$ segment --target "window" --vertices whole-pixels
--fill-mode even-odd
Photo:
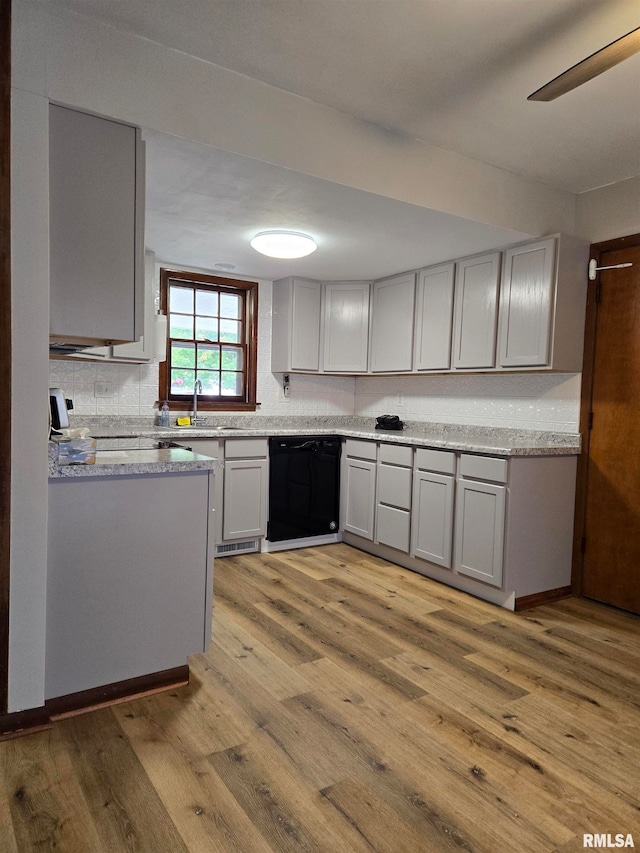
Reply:
[[[256,410],[257,319],[257,282],[247,282],[194,273],[162,269],[160,277],[161,308],[167,314],[167,360],[160,365],[160,400],[167,400],[171,409],[186,410],[190,408],[196,381],[200,381],[203,390],[198,395],[198,407],[203,410]]]

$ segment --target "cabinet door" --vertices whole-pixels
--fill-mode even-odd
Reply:
[[[409,553],[410,535],[410,511],[382,504],[378,504],[376,523],[376,542],[396,549],[405,553]]]
[[[506,487],[463,479],[459,479],[457,485],[455,527],[455,570],[459,573],[480,580],[497,587],[502,587]]]
[[[223,536],[224,540],[261,537],[266,536],[268,462],[264,459],[226,461],[224,468],[224,509]]]
[[[136,128],[62,107],[50,105],[50,334],[56,337],[88,341],[134,341],[140,337],[144,267],[143,251],[144,177],[144,144]]]
[[[429,561],[447,568],[452,567],[454,477],[425,471],[415,471],[412,510],[412,530],[411,551],[412,555]]]
[[[318,282],[297,280],[293,280],[293,290],[291,354],[291,370],[301,370],[318,371],[320,364],[320,330],[321,308],[321,284]]]
[[[330,282],[325,285],[324,294],[324,371],[358,373],[367,371],[370,284],[367,282]]]
[[[449,369],[451,362],[451,348],[455,263],[447,264],[422,270],[418,274],[416,305],[414,353],[413,369],[418,371],[426,370]]]
[[[454,309],[454,335],[453,368],[489,368],[495,366],[496,333],[500,264],[501,256],[498,252],[458,261],[456,265]]]
[[[372,372],[395,372],[410,371],[412,367],[414,299],[415,291],[415,273],[410,273],[379,281],[373,283],[370,352],[370,368]]]
[[[543,366],[548,364],[554,285],[555,261],[555,238],[506,250],[502,279],[500,299],[499,352],[499,365],[506,367],[529,366]]]
[[[346,459],[345,474],[342,492],[342,498],[344,502],[344,530],[373,541],[374,529],[376,466],[376,462],[355,459]]]

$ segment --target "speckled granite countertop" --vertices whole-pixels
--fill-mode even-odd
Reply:
[[[509,457],[575,455],[580,453],[581,439],[579,434],[417,422],[408,422],[405,430],[396,432],[375,430],[375,419],[344,416],[299,417],[237,416],[209,416],[201,428],[164,428],[154,425],[152,419],[74,417],[72,426],[86,426],[94,438],[112,438],[138,436],[188,443],[190,439],[201,438],[227,439],[237,437],[280,436],[303,434],[333,434],[346,437]],[[101,474],[154,473],[216,467],[216,463],[206,457],[178,448],[163,450],[130,450],[119,453],[99,454],[95,465],[58,467],[56,461],[50,457],[50,476],[89,476]]]
[[[49,478],[64,478],[173,473],[215,469],[219,463],[211,458],[180,448],[156,449],[138,449],[109,451],[102,454],[98,453],[94,464],[65,465],[59,466],[57,460],[57,448],[54,442],[49,442]]]

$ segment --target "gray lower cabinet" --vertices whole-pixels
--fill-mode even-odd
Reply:
[[[415,470],[414,475],[412,513],[412,534],[411,551],[412,555],[447,568],[452,568],[454,480],[452,475],[441,474],[429,471]]]
[[[223,540],[254,539],[266,536],[268,499],[268,461],[267,457],[268,445],[267,439],[245,439],[239,438],[225,441],[224,489],[223,506]]]
[[[205,651],[210,640],[214,557],[212,528],[213,472],[201,471],[159,474],[58,478],[49,481],[46,667],[45,672],[45,698],[50,699],[181,666],[186,664],[188,655]]]
[[[506,486],[460,478],[457,483],[456,496],[455,537],[455,571],[459,573],[497,587],[502,587],[504,548],[504,539],[506,496]]]
[[[342,526],[345,530],[368,540],[373,540],[374,535],[376,477],[376,461],[347,457],[342,472],[342,486],[341,490],[342,498],[341,513],[343,520]]]
[[[405,553],[410,550],[412,471],[413,452],[411,447],[383,444],[379,446],[378,455],[375,541],[380,544],[389,546]]]
[[[214,529],[215,543],[218,544],[222,539],[223,499],[223,473],[220,469],[216,474],[214,488]],[[199,438],[194,438],[186,442],[182,442],[181,446],[193,450],[193,452],[215,459],[221,458],[221,449],[219,440],[215,439]]]

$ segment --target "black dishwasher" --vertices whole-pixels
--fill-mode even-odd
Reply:
[[[267,539],[271,541],[281,541],[332,533],[338,531],[340,458],[341,442],[337,436],[270,437],[269,512]]]

